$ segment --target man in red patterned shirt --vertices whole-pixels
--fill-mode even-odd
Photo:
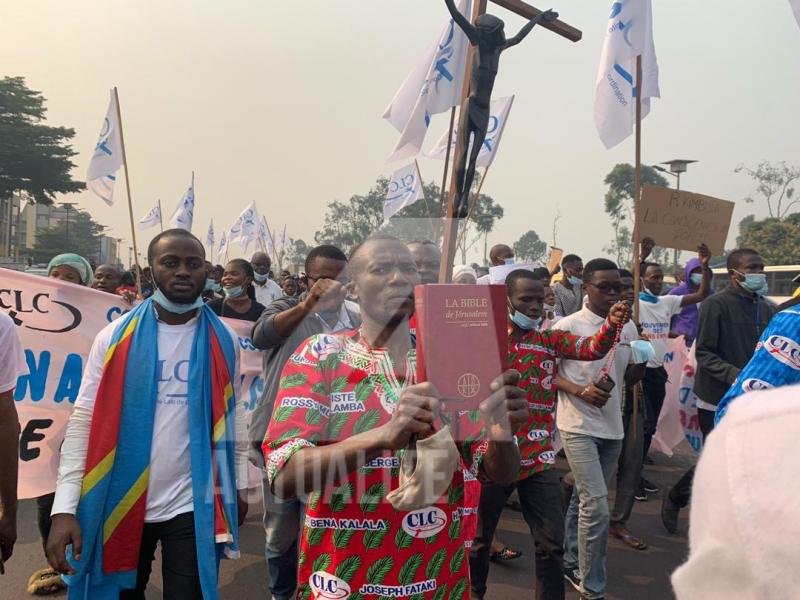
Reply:
[[[407,322],[413,310],[412,290],[420,279],[410,251],[397,239],[385,236],[370,239],[352,253],[349,265],[352,281],[352,295],[359,300],[363,322],[359,329],[340,334],[321,334],[308,339],[287,363],[263,447],[268,479],[276,496],[283,497],[308,494],[306,517],[301,537],[298,598],[364,599],[379,597],[405,597],[417,600],[468,600],[469,592],[468,548],[474,538],[479,488],[478,479],[507,483],[514,480],[520,452],[511,439],[528,416],[523,390],[516,385],[520,375],[510,370],[492,384],[493,394],[481,403],[480,411],[487,435],[470,443],[456,441],[460,456],[459,466],[451,473],[438,474],[453,478],[444,494],[430,506],[408,512],[395,510],[385,496],[398,487],[401,452],[413,434],[423,438],[440,427],[442,406],[435,389],[428,383],[416,384],[416,358]],[[465,414],[457,426],[468,429],[471,422]]]
[[[593,337],[576,336],[562,331],[539,331],[544,297],[544,287],[540,279],[530,270],[518,269],[507,275],[506,281],[509,309],[509,367],[521,373],[520,385],[526,392],[530,416],[516,436],[520,457],[517,487],[523,515],[535,540],[536,599],[564,599],[563,561],[564,513],[562,493],[556,473],[551,468],[556,461],[552,443],[556,396],[553,380],[556,375],[556,358],[591,361],[603,358],[613,345],[617,327],[624,323],[627,306],[621,303],[612,309],[605,324]],[[481,493],[477,536],[470,552],[470,565],[473,598],[484,598],[489,568],[489,547],[505,503],[515,485],[484,484]]]

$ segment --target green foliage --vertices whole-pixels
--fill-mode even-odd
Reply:
[[[86,186],[81,182],[72,180],[70,172],[75,165],[70,160],[76,153],[68,143],[76,135],[72,128],[46,126],[42,122],[46,114],[45,100],[41,93],[28,88],[23,77],[4,77],[0,82],[0,198],[8,198],[16,191],[24,192],[32,201],[51,205],[56,193],[78,192]]]
[[[793,205],[800,203],[800,199],[795,199],[796,185],[800,179],[800,167],[788,165],[784,162],[773,164],[767,161],[762,161],[753,169],[740,164],[734,171],[738,173],[744,173],[751,177],[756,183],[756,189],[744,200],[749,203],[755,203],[754,195],[759,196],[766,202],[770,218],[781,220],[787,218]]]
[[[333,244],[348,254],[359,244],[378,231],[395,236],[404,241],[419,239],[436,239],[436,221],[439,221],[438,231],[441,236],[444,219],[437,219],[439,208],[440,188],[433,182],[424,185],[425,200],[421,200],[394,215],[387,226],[383,227],[383,206],[387,191],[389,179],[381,176],[366,194],[352,196],[348,201],[335,200],[329,203],[322,228],[315,235],[315,241],[320,244],[324,243]],[[481,234],[491,232],[497,219],[503,217],[503,209],[491,198],[482,194],[478,198],[469,230]]]
[[[605,212],[609,215],[614,232],[612,241],[603,249],[613,256],[620,267],[629,267],[632,259],[632,249],[633,201],[635,193],[635,169],[633,165],[626,163],[619,163],[607,175],[604,182],[609,188],[605,196],[604,203]],[[668,181],[654,169],[649,166],[642,166],[641,173],[641,186],[650,185],[664,187],[668,187]],[[663,259],[659,252],[654,251],[651,260],[658,262]]]
[[[349,583],[352,579],[353,576],[360,566],[361,562],[361,558],[357,555],[353,555],[340,562],[335,571],[335,576],[340,578]]]
[[[47,263],[52,257],[65,252],[73,252],[89,259],[98,260],[103,226],[94,221],[87,212],[73,208],[69,212],[69,223],[64,219],[55,226],[47,229],[37,230],[36,243],[31,253],[35,262]],[[2,163],[0,163],[0,180],[2,177]]]
[[[516,259],[520,262],[538,263],[544,258],[547,252],[547,244],[539,238],[538,234],[533,230],[529,230],[521,236],[519,240],[513,244],[513,248]]]
[[[768,218],[758,221],[751,217],[745,217],[740,224],[740,235],[737,241],[739,247],[752,248],[759,251],[766,263],[771,265],[790,264],[796,264],[800,259],[800,212],[788,215],[782,220],[775,218]]]
[[[379,559],[372,564],[367,571],[366,578],[369,583],[376,584],[382,584],[387,574],[391,571],[394,564],[393,557],[387,556]]]

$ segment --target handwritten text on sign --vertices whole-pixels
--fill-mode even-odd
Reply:
[[[706,243],[713,255],[721,255],[724,249],[733,212],[734,203],[712,197],[685,191],[653,186],[644,186],[640,212],[640,238],[649,237],[653,238],[658,246],[686,250],[694,250],[702,243]]]

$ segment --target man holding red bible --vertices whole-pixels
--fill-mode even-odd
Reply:
[[[615,304],[601,329],[592,336],[577,336],[564,331],[539,331],[545,290],[542,282],[530,270],[518,269],[510,273],[506,279],[509,310],[509,367],[521,373],[520,386],[526,392],[529,410],[528,422],[517,432],[516,437],[520,452],[519,475],[516,483],[524,517],[535,540],[536,554],[535,562],[537,579],[535,599],[564,599],[563,552],[564,524],[563,498],[557,475],[552,469],[555,459],[552,443],[556,394],[553,383],[557,358],[591,361],[603,358],[613,345],[617,329],[627,321],[628,308],[624,303]],[[489,568],[489,547],[505,503],[514,485],[483,485],[478,516],[478,532],[470,553],[470,570],[473,597],[483,599]]]
[[[416,384],[416,355],[407,320],[413,311],[412,288],[421,281],[412,254],[399,240],[386,236],[365,241],[350,257],[351,293],[361,303],[362,327],[348,332],[311,336],[286,363],[263,448],[271,492],[282,498],[309,495],[299,554],[299,598],[392,597],[430,597],[464,600],[469,599],[469,570],[466,555],[473,538],[479,480],[513,482],[519,453],[511,437],[525,422],[527,415],[523,391],[516,386],[519,375],[510,370],[492,384],[492,394],[479,405],[486,436],[470,442],[455,440],[459,456],[455,468],[430,474],[448,476],[449,486],[432,505],[410,511],[396,510],[387,498],[398,488],[401,452],[414,434],[421,439],[440,429],[441,400],[431,383]]]

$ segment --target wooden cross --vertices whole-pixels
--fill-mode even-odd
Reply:
[[[445,215],[445,224],[439,280],[440,283],[450,283],[457,242],[458,224],[459,220],[452,218],[456,195],[455,160],[452,166],[451,178]],[[531,19],[543,12],[521,0],[488,0],[493,3],[509,10],[527,19]],[[548,22],[542,22],[538,24],[571,41],[576,42],[582,38],[582,32],[566,23],[559,20]],[[474,48],[470,45],[468,49],[465,65],[466,70],[462,92],[461,112],[466,111],[466,105],[470,90],[470,71],[472,67]],[[487,6],[487,0],[474,0],[471,23],[475,23],[476,18],[485,13]],[[462,150],[461,146],[462,142],[459,135],[454,155],[459,156]]]

